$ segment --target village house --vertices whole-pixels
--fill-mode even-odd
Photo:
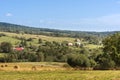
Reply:
[[[73,43],[68,43],[68,46],[73,46]]]
[[[16,47],[14,48],[13,49],[13,50],[18,51],[23,51],[25,49],[22,47]]]

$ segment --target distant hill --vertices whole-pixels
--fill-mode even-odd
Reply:
[[[90,36],[99,37],[104,37],[112,34],[116,32],[117,32],[119,31],[107,32],[94,32],[80,31],[76,31],[62,30],[53,29],[43,28],[38,28],[32,27],[21,25],[14,24],[2,22],[0,22],[0,31],[4,32],[8,32],[21,33],[31,34],[44,35],[49,36],[64,37],[72,37],[76,38],[83,37],[81,38],[88,37],[92,37]]]

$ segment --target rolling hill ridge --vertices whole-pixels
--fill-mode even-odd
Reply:
[[[23,32],[27,34],[31,34],[44,35],[49,36],[64,37],[72,37],[76,38],[80,37],[84,37],[88,36],[86,37],[90,36],[103,37],[104,37],[108,35],[114,34],[115,33],[119,31],[104,32],[96,32],[82,31],[76,31],[62,30],[52,29],[44,28],[40,28],[32,27],[21,25],[14,24],[2,22],[0,22],[0,31],[4,32],[8,32],[17,33]]]

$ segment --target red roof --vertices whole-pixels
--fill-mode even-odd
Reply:
[[[14,48],[14,50],[21,51],[25,49],[22,47],[16,47],[18,48]]]

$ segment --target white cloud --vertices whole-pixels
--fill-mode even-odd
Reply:
[[[6,13],[7,14],[5,16],[9,17],[13,16],[12,13]]]

